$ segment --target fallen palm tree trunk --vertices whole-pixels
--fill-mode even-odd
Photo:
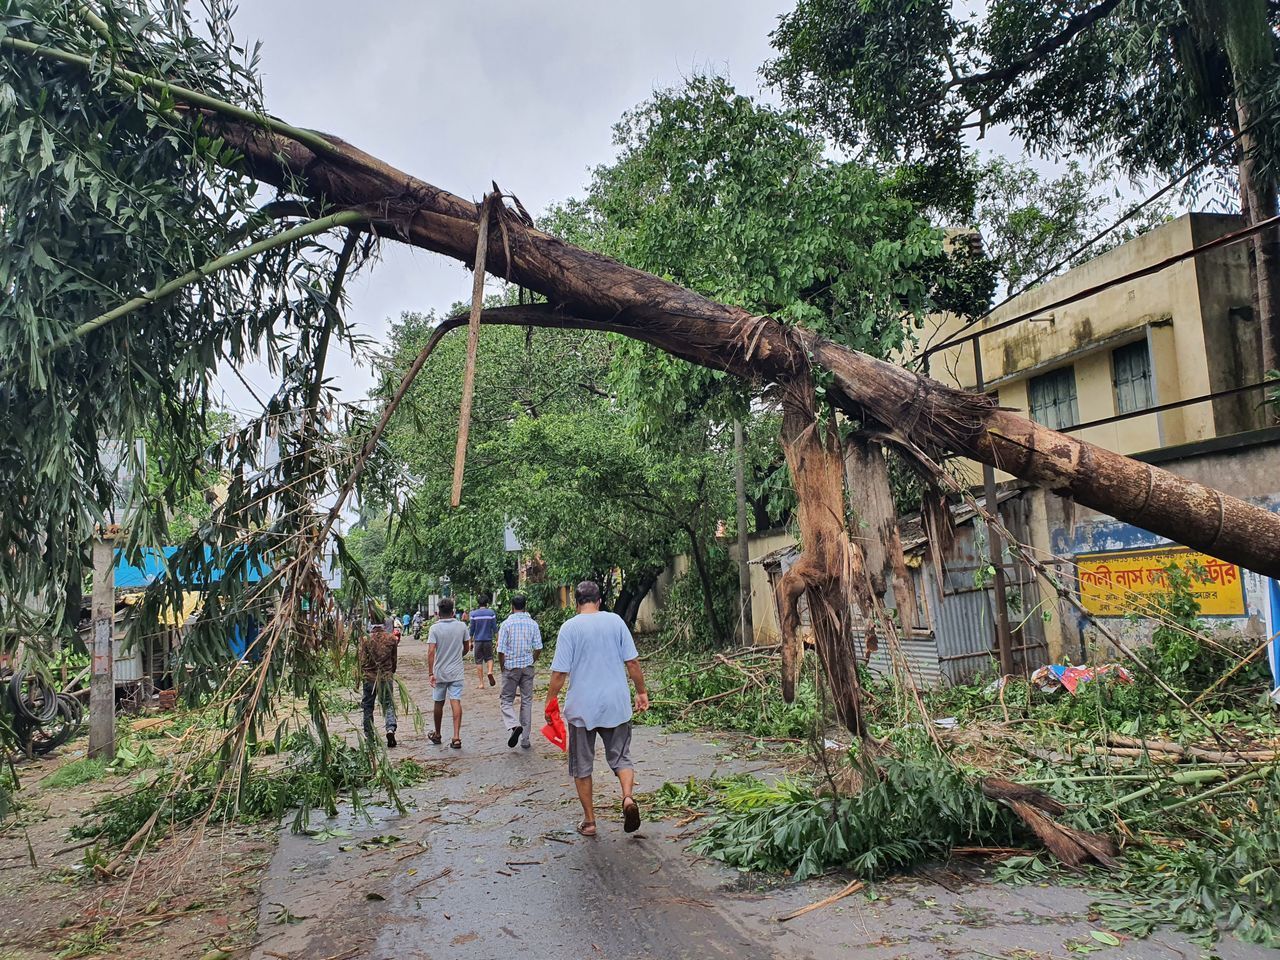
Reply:
[[[883,616],[869,585],[861,549],[846,536],[843,489],[825,481],[827,462],[838,458],[838,445],[817,430],[811,367],[827,368],[834,384],[826,393],[837,407],[871,426],[891,428],[918,448],[959,452],[1193,547],[1268,575],[1280,575],[1280,517],[1158,469],[1049,430],[997,406],[988,398],[957,390],[828,341],[813,332],[718,303],[659,278],[566,243],[534,228],[527,216],[500,203],[484,208],[400,171],[338,139],[269,120],[195,90],[112,65],[120,79],[164,90],[186,111],[240,154],[225,161],[292,196],[329,210],[356,211],[382,234],[474,265],[481,250],[491,272],[548,298],[548,307],[524,311],[519,323],[616,331],[687,360],[759,382],[779,384],[792,395],[784,444],[793,471],[817,468],[819,479],[810,484],[797,474],[796,489],[806,488],[800,511],[806,550],[817,544],[817,553],[785,584],[787,597],[804,593],[817,613],[815,631],[819,652],[829,670],[843,720],[852,729],[859,729],[856,678],[851,666],[836,666],[847,658],[849,603],[856,602],[869,623]],[[5,40],[15,52],[83,69],[93,65],[87,57],[24,41]],[[795,617],[788,617],[787,648],[795,652]],[[338,498],[344,500],[360,470],[359,463]],[[496,223],[481,247],[491,209]],[[828,543],[837,534],[844,540],[838,549]]]
[[[689,361],[756,380],[783,382],[817,364],[835,375],[834,400],[843,411],[887,425],[919,443],[960,453],[1077,500],[1085,505],[1268,576],[1280,576],[1280,516],[1168,472],[1046,428],[978,396],[943,385],[904,368],[849,349],[810,332],[716,302],[677,285],[552,237],[498,206],[499,230],[489,231],[488,270],[548,298],[549,307],[517,308],[523,323],[614,331],[647,342]],[[333,137],[333,152],[320,153],[299,141],[240,120],[213,118],[208,122],[242,153],[245,166],[257,179],[332,205],[374,210],[393,238],[473,264],[480,219],[478,205],[407,174]],[[502,320],[502,311],[486,311],[485,321]]]

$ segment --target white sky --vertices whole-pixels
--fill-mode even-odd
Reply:
[[[479,200],[494,179],[536,215],[552,203],[582,193],[592,167],[612,160],[611,125],[658,88],[671,86],[696,73],[712,71],[728,77],[742,93],[776,99],[759,86],[758,69],[773,53],[767,37],[794,0],[650,0],[644,4],[614,0],[563,0],[535,5],[524,0],[365,0],[241,0],[234,31],[242,43],[262,42],[261,68],[268,110],[291,123],[331,133],[441,188]],[[348,317],[361,333],[384,343],[390,322],[406,311],[441,309],[470,296],[470,275],[461,264],[390,240],[382,245],[382,262],[367,266],[348,286]],[[337,350],[329,366],[348,401],[365,396],[374,374]],[[248,412],[260,409],[231,370],[221,370],[218,378],[230,406]],[[975,145],[981,154],[1021,155],[1021,147],[997,129]],[[266,397],[275,381],[266,369],[251,365],[242,373]],[[1139,193],[1121,183],[1116,212]]]
[[[467,3],[421,0],[242,0],[234,25],[240,42],[262,41],[261,64],[267,109],[291,123],[331,133],[429,182],[460,195],[479,199],[494,179],[536,215],[551,203],[581,193],[592,167],[612,159],[611,128],[622,113],[648,97],[654,89],[674,85],[697,72],[711,70],[729,77],[742,93],[758,93],[757,69],[770,54],[768,36],[780,14],[793,5],[787,0],[650,0],[644,4],[611,0],[563,0],[536,4],[514,0],[473,0]],[[368,266],[348,288],[348,316],[365,334],[381,340],[401,311],[443,308],[470,296],[470,275],[460,263],[394,242],[385,242],[382,262]],[[373,375],[338,353],[330,361],[348,399],[364,396]],[[233,406],[248,410],[257,406],[228,370],[219,377]],[[266,371],[250,369],[245,375],[269,394],[271,380]]]

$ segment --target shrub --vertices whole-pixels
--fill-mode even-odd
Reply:
[[[43,781],[43,786],[55,788],[72,787],[101,779],[108,774],[108,762],[102,758],[91,758],[85,757],[64,764]]]

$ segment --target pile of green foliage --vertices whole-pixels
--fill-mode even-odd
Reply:
[[[1027,775],[1039,780],[1055,779],[1051,791],[1071,806],[1070,823],[1085,829],[1114,829],[1117,816],[1131,830],[1119,871],[1088,870],[1081,874],[1064,872],[1042,854],[1011,858],[1001,865],[997,875],[1010,882],[1084,883],[1098,890],[1096,908],[1111,929],[1143,936],[1166,924],[1212,942],[1221,930],[1229,930],[1243,940],[1280,947],[1280,830],[1275,813],[1280,807],[1280,768],[1272,761],[1253,778],[1215,796],[1213,783],[1177,788],[1166,779],[1168,772],[1142,768],[1147,780],[1119,781],[1104,777],[1087,781],[1079,770],[1053,771],[1047,766],[1028,768]],[[1136,797],[1145,783],[1158,786],[1148,795]],[[1135,799],[1116,805],[1117,795]]]
[[[998,694],[987,680],[923,693],[923,710],[890,680],[868,684],[871,731],[884,744],[874,762],[856,749],[834,766],[845,795],[835,795],[824,776],[776,784],[714,785],[703,798],[718,814],[696,843],[697,850],[744,869],[783,872],[803,877],[839,868],[870,880],[946,854],[953,845],[1037,844],[1006,809],[984,798],[975,771],[1037,786],[1067,806],[1063,824],[1124,839],[1119,868],[1066,872],[1045,853],[1010,858],[997,871],[1006,881],[1078,883],[1090,886],[1109,928],[1144,936],[1165,923],[1211,942],[1225,929],[1246,940],[1280,946],[1280,763],[1265,761],[1223,766],[1218,760],[1104,752],[1115,735],[1223,749],[1206,725],[1235,745],[1276,743],[1280,725],[1243,668],[1213,692],[1214,706],[1194,715],[1138,671],[1132,685],[1104,679],[1049,696],[1021,680],[1010,680]],[[1217,637],[1187,657],[1189,620],[1179,634],[1172,622],[1145,652],[1153,667],[1181,690],[1202,688],[1225,674],[1215,659],[1227,655]],[[925,726],[941,716],[956,719],[955,731],[940,731],[943,754]]]
[[[854,767],[862,779],[862,788],[848,795],[822,794],[813,786],[790,781],[733,785],[718,798],[724,811],[695,842],[693,848],[742,869],[785,872],[802,880],[832,869],[844,869],[872,879],[926,860],[944,857],[955,844],[1008,846],[1018,834],[1013,815],[983,796],[975,781],[941,757],[885,758],[874,761],[863,760]]]
[[[365,793],[372,788],[382,789],[399,808],[398,790],[426,780],[427,770],[409,758],[392,763],[376,757],[371,751],[332,740],[324,742],[306,733],[296,733],[289,738],[290,751],[282,764],[270,769],[258,769],[240,779],[238,787],[227,782],[223,771],[214,762],[186,772],[168,768],[151,782],[131,792],[109,798],[93,808],[93,818],[72,829],[75,836],[98,838],[113,844],[125,843],[157,813],[157,829],[178,828],[209,814],[212,820],[251,822],[280,819],[287,811],[295,811],[293,829],[303,829],[314,812],[321,811],[327,816],[336,816],[339,799],[346,798],[357,811],[363,807]]]
[[[812,664],[802,673],[793,704],[784,703],[781,696],[780,672],[774,661],[757,662],[712,658],[697,653],[678,655],[667,649],[659,660],[646,665],[646,676],[652,709],[636,718],[637,723],[663,725],[666,729],[677,731],[709,728],[742,732],[761,738],[804,739],[813,735],[820,711],[816,669]]]

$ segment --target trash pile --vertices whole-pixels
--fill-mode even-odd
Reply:
[[[1074,695],[1081,684],[1104,678],[1126,684],[1133,684],[1133,678],[1129,671],[1120,665],[1112,663],[1096,667],[1063,665],[1054,664],[1042,666],[1033,672],[1030,678],[1030,683],[1042,692],[1049,694],[1055,693],[1064,688],[1070,693]]]

